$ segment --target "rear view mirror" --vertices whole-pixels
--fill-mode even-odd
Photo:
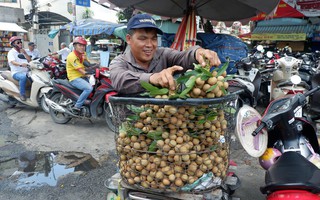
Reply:
[[[272,58],[273,56],[273,52],[269,51],[268,51],[266,55],[267,55],[268,58]]]
[[[258,51],[262,51],[264,49],[262,45],[258,45],[257,48]]]
[[[22,54],[18,54],[18,58],[22,59],[26,59],[26,57]]]

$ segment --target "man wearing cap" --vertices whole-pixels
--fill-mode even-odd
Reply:
[[[153,18],[147,14],[137,14],[128,21],[127,28],[128,32],[126,36],[126,40],[131,49],[113,59],[110,64],[110,72],[112,84],[119,94],[136,94],[144,91],[140,83],[141,81],[145,81],[157,86],[166,87],[172,90],[176,89],[173,74],[176,72],[182,72],[193,68],[193,63],[199,63],[205,67],[204,55],[209,61],[212,66],[218,66],[221,64],[216,52],[204,49],[198,46],[194,46],[185,51],[180,51],[168,48],[158,48],[158,41],[157,34],[164,34],[157,26]]]
[[[67,46],[66,43],[62,42],[60,45],[60,47],[61,49],[56,52],[47,54],[50,56],[55,55],[61,55],[61,61],[62,63],[66,63],[66,60],[68,56],[71,51]]]
[[[31,57],[31,60],[33,60],[37,58],[40,58],[41,56],[41,55],[38,49],[34,48],[36,47],[36,44],[33,42],[29,42],[28,44],[28,48],[24,50],[28,53],[27,54]]]

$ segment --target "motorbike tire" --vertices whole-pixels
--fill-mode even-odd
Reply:
[[[42,96],[39,101],[39,104],[43,111],[47,113],[49,113],[49,109],[50,109],[49,105],[47,105],[46,101],[45,103],[45,98],[46,97]]]
[[[116,131],[116,127],[114,123],[112,113],[109,106],[107,105],[105,109],[105,118],[107,125],[111,131],[115,132]]]
[[[59,112],[50,107],[49,110],[50,115],[54,122],[58,124],[65,124],[69,122],[72,118],[68,114]],[[55,102],[55,103],[60,104],[60,99],[65,97],[60,93],[55,93],[50,99]]]

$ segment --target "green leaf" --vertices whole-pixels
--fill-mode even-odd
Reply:
[[[197,76],[193,76],[195,77],[192,77],[187,81],[185,85],[186,85],[186,87],[180,94],[180,96],[184,96],[192,89],[195,84],[195,82],[198,77]]]
[[[166,88],[159,88],[147,82],[143,81],[141,81],[141,86],[145,89],[150,92],[150,96],[155,97],[153,96],[160,95],[168,94],[168,91],[170,91]]]
[[[184,74],[186,75],[181,76],[176,80],[178,84],[185,84],[189,79],[192,75],[190,75],[192,74],[188,75]]]
[[[215,89],[218,85],[217,82],[216,84],[210,87],[206,92],[207,93],[208,93]]]
[[[155,152],[157,149],[157,142],[155,139],[150,145],[148,149],[148,151],[153,152]]]
[[[139,107],[132,105],[127,105],[127,108],[137,114],[139,114],[145,110],[144,108]]]
[[[213,151],[217,149],[219,147],[216,145],[214,145],[210,147],[210,150]]]
[[[153,91],[159,89],[159,88],[145,81],[141,81],[140,83],[142,87],[148,91]]]
[[[201,78],[202,80],[206,80],[211,77],[213,76],[211,72],[203,68],[200,68],[200,69],[203,74],[202,73]],[[203,76],[207,77],[209,78],[203,79],[202,77],[205,77]]]
[[[128,137],[129,135],[130,137],[134,135],[137,136],[139,136],[143,131],[141,129],[135,128],[131,128],[127,130]]]
[[[171,95],[170,94],[169,99],[178,99],[180,97],[181,98],[179,94],[173,94],[175,95]]]
[[[158,140],[162,139],[162,131],[158,131],[152,130],[154,131],[149,131],[147,135],[147,137],[151,139]]]
[[[139,120],[139,116],[135,115],[131,115],[133,116],[128,116],[127,119],[129,121],[135,121]]]
[[[227,92],[225,88],[224,87],[220,87],[220,88],[224,94],[225,96],[227,93]]]
[[[206,119],[202,119],[198,121],[197,120],[197,124],[204,124],[206,121]]]
[[[224,64],[219,70],[217,74],[217,77],[221,75],[221,73],[222,75],[225,70],[226,72],[226,68],[227,69],[229,65],[229,61],[225,62]]]
[[[163,95],[168,94],[169,90],[167,88],[163,88],[159,89],[159,88],[156,90],[150,91],[150,95],[154,97],[154,96],[159,95]]]

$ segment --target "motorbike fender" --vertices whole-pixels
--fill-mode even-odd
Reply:
[[[54,88],[50,87],[44,87],[40,89],[40,97],[41,97],[45,94],[49,94],[52,90]]]
[[[252,93],[254,92],[255,88],[255,86],[250,82],[243,80],[239,78],[236,78],[234,79],[243,85]]]

